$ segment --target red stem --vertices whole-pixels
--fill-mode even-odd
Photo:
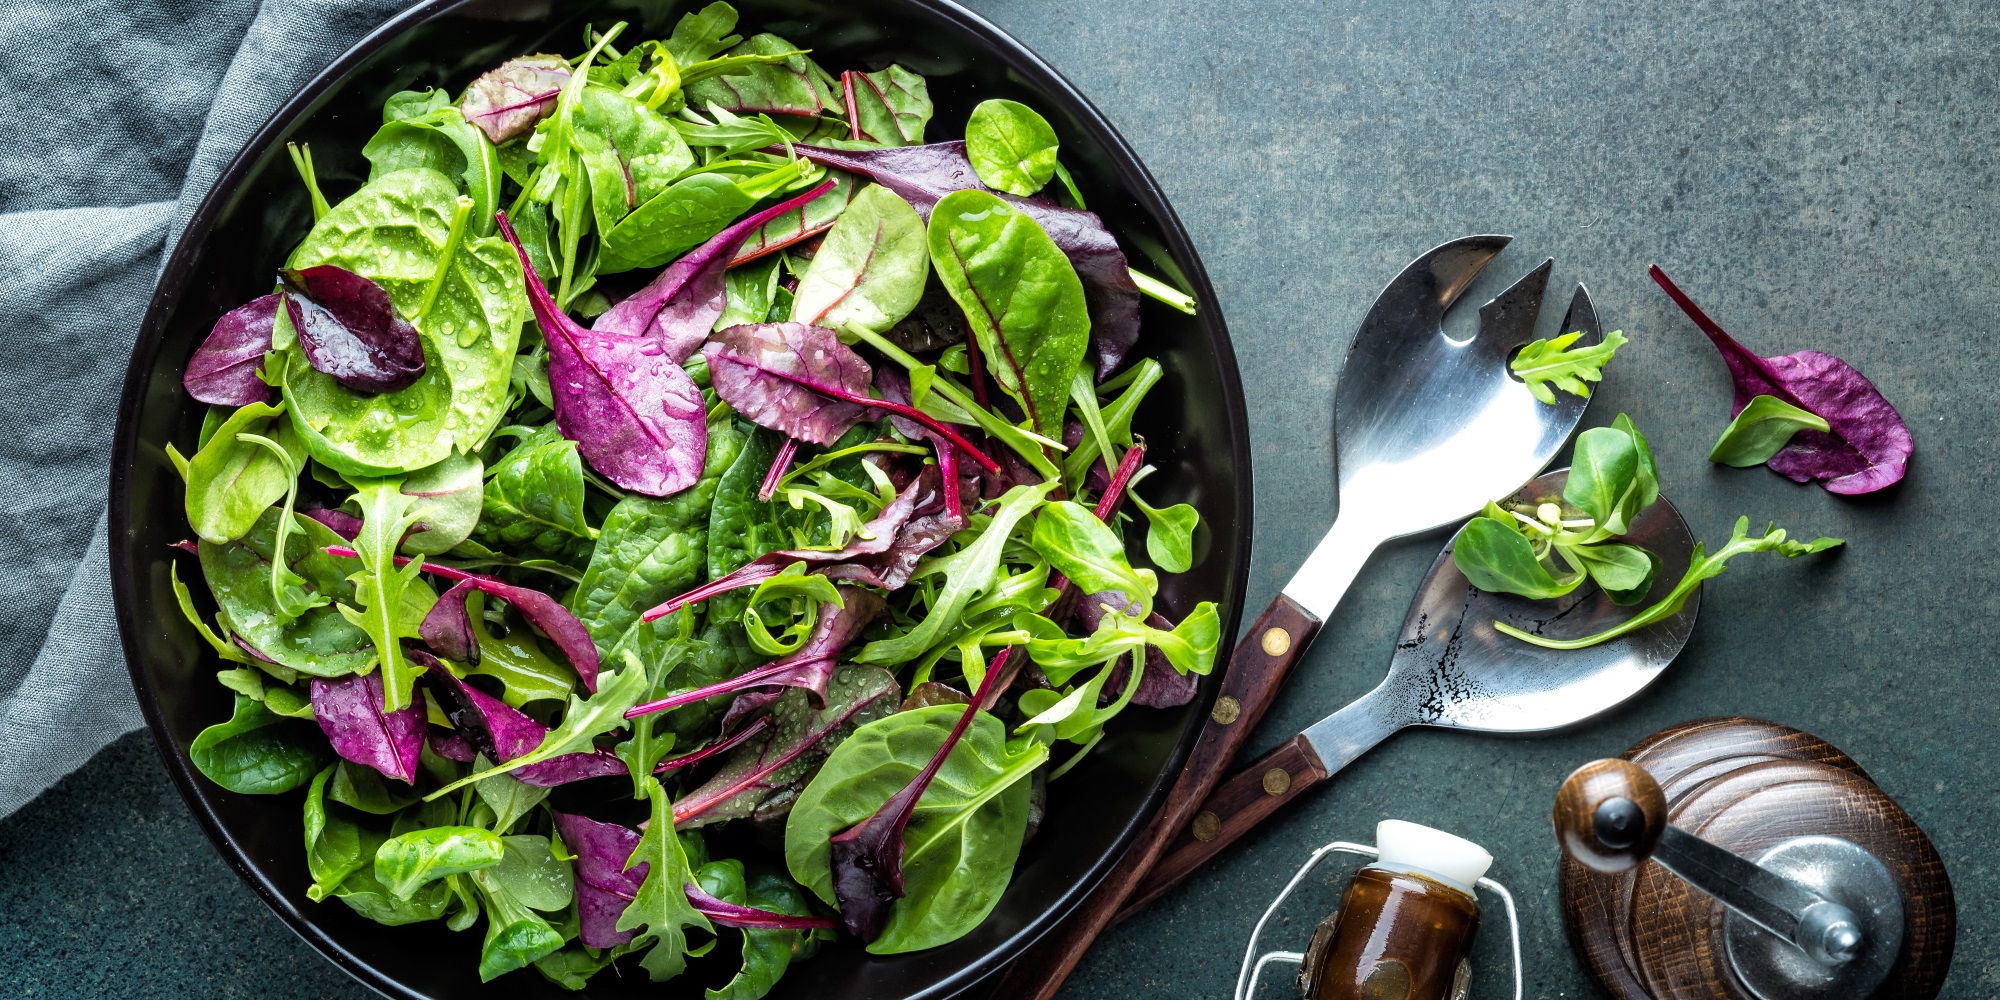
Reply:
[[[932,444],[936,448],[946,510],[952,518],[960,518],[963,514],[956,448],[941,446],[934,440]]]
[[[763,481],[758,493],[758,500],[765,502],[770,501],[784,474],[795,457],[798,445],[797,439],[787,437],[778,452]]]
[[[998,475],[1001,470],[997,463],[960,435],[929,415],[907,405],[857,394],[838,387],[825,385],[801,376],[758,366],[758,370],[828,396],[861,406],[887,410],[914,421],[942,436],[977,461],[987,472]]]
[[[673,613],[688,604],[709,599],[717,595],[761,583],[779,572],[779,567],[752,562],[724,576],[671,599],[643,613],[641,621],[650,622]]]
[[[849,140],[858,141],[862,139],[858,118],[858,111],[852,71],[842,71],[842,86],[846,110],[850,128]]]
[[[981,407],[990,411],[991,407],[986,382],[986,373],[982,355],[977,343],[976,336],[968,329],[965,339],[967,354],[969,378],[974,399]]]
[[[769,725],[769,716],[760,716],[733,735],[719,742],[682,756],[668,759],[659,763],[654,772],[658,774],[693,765],[712,756],[728,751]]]
[[[625,718],[632,719],[751,687],[760,686],[759,682],[776,675],[791,672],[833,658],[827,656],[801,660],[787,659],[778,661],[727,680],[636,706],[625,713]]]

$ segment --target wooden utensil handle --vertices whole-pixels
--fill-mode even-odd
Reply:
[[[1062,924],[1012,961],[1002,973],[964,995],[1011,1000],[1050,1000],[1101,931],[1108,927],[1178,831],[1184,828],[1221,778],[1252,729],[1270,705],[1286,674],[1319,630],[1323,622],[1281,593],[1259,618],[1232,654],[1214,705],[1186,765],[1152,823],[1141,832],[1121,861],[1097,888]]]
[[[1302,733],[1287,741],[1219,784],[1171,844],[1128,901],[1121,916],[1138,910],[1200,868],[1206,862],[1303,791],[1329,777],[1331,773]]]

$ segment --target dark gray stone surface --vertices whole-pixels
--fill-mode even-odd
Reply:
[[[1844,553],[1808,560],[1747,559],[1708,586],[1699,632],[1660,685],[1625,710],[1560,736],[1526,741],[1418,731],[1395,738],[1150,912],[1108,935],[1071,982],[1066,998],[1227,997],[1250,922],[1311,847],[1331,839],[1368,839],[1377,820],[1391,816],[1442,826],[1486,843],[1523,906],[1530,996],[1595,996],[1562,939],[1546,810],[1563,774],[1678,720],[1730,712],[1765,716],[1818,733],[1853,755],[1934,837],[1959,891],[1960,944],[1945,996],[1976,999],[2000,994],[2000,878],[1988,851],[1999,824],[1992,787],[2000,565],[1985,557],[2000,419],[1994,236],[2000,21],[1976,3],[1653,3],[1248,2],[981,0],[972,4],[1049,59],[1107,112],[1159,178],[1204,255],[1233,331],[1253,417],[1258,519],[1251,611],[1275,593],[1333,515],[1330,397],[1342,349],[1373,295],[1407,258],[1444,239],[1479,231],[1518,237],[1466,301],[1480,301],[1547,255],[1556,256],[1556,286],[1587,281],[1606,324],[1631,336],[1585,423],[1629,412],[1651,437],[1668,491],[1701,538],[1722,539],[1737,514],[1851,541]],[[154,759],[149,739],[132,736],[0,826],[0,993],[8,996],[357,997],[365,993],[287,933],[209,849]],[[1908,481],[1884,496],[1845,500],[1762,471],[1710,467],[1703,456],[1728,419],[1729,383],[1715,352],[1643,274],[1656,261],[1748,347],[1770,355],[1817,347],[1853,362],[1902,410],[1919,443]],[[1368,689],[1380,676],[1405,605],[1443,538],[1433,536],[1385,548],[1359,579],[1251,747],[1258,751]],[[1492,912],[1479,948],[1476,998],[1507,997],[1504,922]],[[1277,927],[1271,945],[1296,948],[1333,899],[1322,884]]]

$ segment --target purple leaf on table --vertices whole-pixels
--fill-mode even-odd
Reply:
[[[415,328],[397,312],[386,290],[371,279],[335,265],[319,265],[301,270],[287,269],[280,273],[285,289],[283,297],[289,320],[297,334],[299,345],[311,367],[353,391],[366,394],[381,394],[405,388],[423,375],[426,365],[422,344]]]
[[[705,341],[726,307],[725,273],[739,245],[758,228],[780,215],[800,207],[832,189],[835,183],[829,180],[810,191],[752,215],[728,227],[663,270],[653,281],[597,317],[592,326],[593,331],[650,337],[665,347],[667,356],[677,364],[684,362]]]
[[[425,713],[419,702],[393,712],[383,712],[384,692],[380,671],[334,679],[314,678],[311,683],[311,700],[315,718],[337,754],[346,759],[373,768],[386,776],[413,783],[425,736]]]
[[[571,71],[567,60],[560,56],[537,54],[512,59],[478,77],[466,90],[458,107],[466,121],[481,129],[494,144],[498,145],[528,133],[540,120],[554,112],[561,89],[570,79]]]
[[[1902,480],[1914,445],[1909,429],[1895,409],[1868,379],[1841,359],[1812,350],[1768,358],[1755,355],[1727,334],[1655,265],[1648,272],[1718,348],[1736,386],[1732,416],[1742,411],[1755,396],[1768,395],[1822,417],[1830,431],[1800,430],[1765,466],[1800,483],[1818,480],[1828,492],[1851,495],[1877,491]]]
[[[1097,371],[1101,378],[1118,368],[1137,341],[1139,325],[1139,293],[1122,251],[1101,218],[1088,211],[1058,207],[1041,198],[1024,198],[993,192],[1035,220],[1070,260],[1083,284],[1090,316]],[[916,146],[847,150],[800,144],[794,146],[798,153],[822,165],[864,175],[904,197],[927,221],[934,204],[948,193],[961,190],[985,190],[967,158],[962,140]],[[769,152],[783,152],[782,148],[767,148]]]
[[[219,318],[208,336],[188,361],[183,375],[183,384],[192,397],[202,402],[224,406],[242,406],[257,402],[272,402],[277,392],[256,374],[271,347],[276,313],[281,297],[275,293],[256,298]]]
[[[557,426],[597,471],[621,487],[650,496],[667,496],[692,486],[701,474],[707,446],[706,411],[699,388],[661,344],[652,338],[588,331],[557,308],[503,213],[499,220],[503,232],[516,249],[525,269],[530,300],[549,347],[549,374]]]
[[[718,332],[702,350],[709,363],[712,383],[719,396],[750,421],[819,446],[831,446],[841,435],[870,414],[866,407],[818,393],[801,382],[836,387],[851,395],[867,397],[873,376],[872,368],[830,330],[798,323],[785,322],[735,326]]]

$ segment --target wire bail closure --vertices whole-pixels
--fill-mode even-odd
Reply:
[[[1374,846],[1343,841],[1334,841],[1316,850],[1291,878],[1255,924],[1247,946],[1234,993],[1234,1000],[1253,1000],[1257,982],[1266,966],[1277,963],[1302,964],[1306,957],[1302,952],[1273,951],[1258,955],[1258,941],[1266,925],[1303,880],[1327,858],[1338,852],[1378,858],[1380,851]],[[1479,877],[1475,886],[1497,894],[1503,902],[1510,925],[1510,938],[1515,985],[1515,1000],[1524,999],[1524,978],[1521,956],[1519,919],[1513,896],[1502,884],[1488,877]]]

